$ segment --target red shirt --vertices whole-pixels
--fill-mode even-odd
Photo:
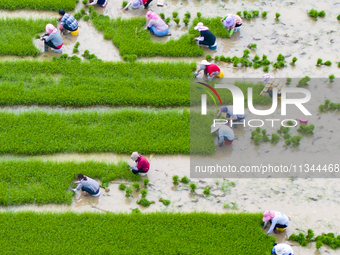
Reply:
[[[142,0],[144,5],[146,3],[147,3],[148,0]]]
[[[220,68],[216,65],[214,64],[210,64],[212,65],[207,65],[206,68],[207,73],[210,75],[214,72],[220,72]]]
[[[140,156],[137,160],[136,162],[138,163],[137,167],[138,169],[142,169],[143,171],[148,172],[149,170],[150,165],[146,158],[144,156]]]

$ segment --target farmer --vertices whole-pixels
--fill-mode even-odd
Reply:
[[[212,32],[210,32],[208,27],[204,26],[205,25],[201,22],[199,22],[194,28],[194,29],[199,31],[201,36],[194,38],[194,41],[198,41],[199,45],[206,45],[210,49],[215,50],[217,46],[216,39]]]
[[[246,119],[246,114],[234,114],[233,111],[233,106],[222,106],[220,109],[220,110],[216,116],[216,118],[220,118],[220,117],[222,113],[226,113],[226,120],[232,120],[234,122],[241,122]]]
[[[148,161],[145,157],[141,155],[137,152],[133,152],[131,155],[131,159],[136,162],[136,166],[129,166],[134,174],[143,173],[147,173],[149,170],[150,165]]]
[[[82,189],[83,193],[86,197],[87,194],[89,194],[96,197],[100,195],[100,185],[98,182],[91,178],[83,175],[83,174],[80,173],[76,175],[79,182],[79,185],[74,189],[72,190],[75,192],[79,190],[80,189]]]
[[[59,30],[62,31],[63,29],[66,30],[66,31],[62,33],[65,34],[72,32],[70,31],[76,31],[78,28],[78,22],[72,15],[68,14],[67,15],[63,9],[60,9],[59,12],[60,16],[59,19],[60,23],[59,26]]]
[[[98,4],[99,6],[104,8],[106,6],[107,2],[107,0],[89,0],[89,4],[88,2],[85,6],[87,7],[88,6],[92,6]]]
[[[211,133],[218,131],[218,144],[219,146],[223,146],[223,143],[230,144],[234,139],[234,132],[232,128],[231,128],[227,125],[213,125],[215,124],[211,125]]]
[[[276,229],[279,228],[283,228],[283,229],[287,228],[289,223],[289,219],[285,214],[275,211],[268,211],[268,210],[263,213],[263,222],[265,222],[263,229],[264,227],[265,229],[269,221],[271,225],[269,230],[268,230],[267,234],[270,234],[274,229],[274,233],[276,233]]]
[[[148,11],[146,14],[146,17],[149,21],[147,27],[148,30],[150,30],[150,32],[160,37],[167,35],[169,31],[169,27],[168,26],[156,13],[152,11]]]
[[[229,29],[230,33],[230,36],[235,32],[239,31],[241,26],[242,26],[242,19],[239,15],[233,14],[228,14],[221,19],[223,20],[221,20],[226,28]]]
[[[207,60],[202,60],[200,64],[199,68],[195,73],[196,78],[199,75],[200,71],[204,70],[204,74],[208,76],[207,77],[208,81],[210,81],[215,77],[223,78],[223,76],[221,77],[220,73],[224,74],[221,71],[221,70],[217,65],[209,63]]]
[[[265,86],[261,92],[260,95],[262,95],[267,92],[271,98],[273,93],[272,89],[276,87],[277,89],[277,94],[280,99],[281,95],[281,90],[283,86],[283,83],[278,80],[272,78],[275,78],[269,74],[265,74],[263,75]]]
[[[57,28],[52,25],[54,24],[47,24],[45,29],[47,34],[45,34],[42,38],[41,36],[41,40],[43,40],[45,45],[45,52],[48,52],[48,46],[51,47],[52,50],[56,52],[60,52],[62,51],[63,41],[60,34],[57,29]],[[45,36],[48,36],[46,39]]]
[[[290,245],[283,243],[279,244],[274,244],[274,246],[271,253],[273,254],[280,255],[294,255],[294,252]]]
[[[144,5],[144,8],[147,9],[148,9],[149,4],[154,0],[132,0],[125,6],[124,10],[127,10],[130,5],[131,5],[132,8],[135,9],[139,8],[140,6]]]

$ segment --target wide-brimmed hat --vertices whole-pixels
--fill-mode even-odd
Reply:
[[[211,133],[215,132],[216,131],[220,128],[221,128],[223,124],[212,124],[211,127]]]
[[[141,0],[133,0],[131,4],[131,7],[135,9],[139,8],[142,4],[143,6],[143,1]]]
[[[226,27],[230,27],[235,23],[235,19],[234,15],[230,14],[228,15],[227,15],[223,22]]]
[[[138,152],[133,152],[131,155],[131,159],[135,161],[141,156]]]
[[[283,255],[288,253],[290,249],[289,248],[288,250],[289,246],[288,244],[279,244],[281,245],[276,245],[275,252],[278,255]]]
[[[194,28],[195,30],[204,31],[209,30],[209,28],[205,26],[204,25],[202,22],[201,22],[197,23],[197,24]]]
[[[45,29],[46,31],[46,33],[51,34],[53,34],[57,32],[58,31],[56,27],[55,28],[53,24],[47,24]]]
[[[268,82],[271,78],[275,78],[269,74],[264,74],[263,76],[264,82]]]
[[[211,63],[210,63],[206,60],[202,60],[200,64],[201,65],[211,65]]]
[[[275,216],[275,215],[274,211],[272,211],[266,210],[263,214],[263,222],[266,222],[274,218]]]
[[[152,11],[148,11],[146,14],[146,18],[148,19],[152,19],[157,20],[158,18],[158,17],[157,13],[155,13]]]

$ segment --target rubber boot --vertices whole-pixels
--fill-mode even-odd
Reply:
[[[49,52],[48,51],[49,46],[46,44],[44,44],[44,48],[45,52]]]

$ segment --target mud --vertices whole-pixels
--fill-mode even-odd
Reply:
[[[340,190],[338,179],[312,179],[308,178],[292,179],[190,179],[199,186],[195,193],[191,194],[187,185],[181,184],[175,187],[172,183],[172,176],[176,174],[180,176],[189,175],[190,156],[156,156],[152,157],[150,173],[146,176],[150,179],[148,199],[156,202],[147,209],[135,204],[140,195],[135,192],[131,198],[125,198],[124,192],[118,190],[119,180],[115,180],[110,185],[108,194],[103,189],[99,198],[87,197],[77,194],[71,206],[61,205],[31,205],[8,207],[1,207],[1,211],[7,210],[62,211],[98,211],[129,212],[138,206],[143,212],[164,211],[189,212],[194,211],[205,211],[222,213],[227,211],[238,212],[262,212],[268,209],[282,211],[291,217],[291,222],[287,232],[276,235],[278,242],[285,242],[290,234],[311,228],[318,234],[329,232],[340,234],[339,214],[340,210]],[[198,11],[204,16],[220,16],[245,10],[269,11],[266,19],[254,18],[250,21],[245,20],[240,32],[236,32],[231,39],[218,39],[218,51],[205,50],[205,53],[213,56],[242,56],[248,44],[257,43],[257,49],[251,51],[250,56],[266,54],[271,61],[275,61],[279,53],[286,55],[287,67],[277,70],[270,67],[271,73],[277,77],[301,77],[307,75],[313,78],[323,77],[327,78],[331,73],[337,77],[338,71],[337,62],[339,58],[339,23],[336,19],[338,3],[329,0],[310,3],[306,0],[296,1],[258,1],[254,0],[206,1],[195,0],[181,1],[174,0],[166,1],[165,7],[156,7],[156,0],[149,7],[158,13],[162,12],[169,18],[173,11],[177,11],[182,21],[185,12],[189,11],[193,19]],[[319,104],[328,98],[335,102],[340,102],[338,86],[329,84],[325,78],[323,83],[316,84],[308,87],[316,97],[307,106],[315,110],[309,122],[316,125],[314,137],[302,140],[299,149],[285,149],[265,144],[255,147],[249,139],[238,139],[249,135],[251,128],[240,128],[235,130],[236,140],[231,147],[224,147],[220,153],[243,160],[248,156],[267,157],[269,149],[287,158],[288,153],[298,158],[300,152],[318,152],[317,157],[325,157],[339,149],[338,142],[331,134],[338,132],[339,120],[339,113],[314,114]],[[119,51],[110,40],[104,40],[102,34],[95,29],[91,23],[80,20],[80,36],[64,35],[64,53],[71,55],[75,41],[80,41],[78,57],[87,49],[101,59],[109,61],[121,61]],[[129,155],[101,154],[60,154],[51,156],[33,157],[48,160],[96,160],[108,162],[115,162],[122,158],[130,162]],[[126,18],[145,15],[145,9],[122,11],[121,6],[122,1],[109,1],[106,8],[95,7],[98,12],[109,16]],[[262,77],[262,68],[237,68],[225,63],[218,63],[228,78]],[[56,12],[27,11],[0,11],[0,17],[59,17]],[[304,248],[292,243],[296,254],[306,255],[315,254],[335,254],[339,252],[323,247],[317,252],[314,245]],[[171,20],[170,29],[173,38],[178,38],[188,30],[181,21],[179,27]],[[199,62],[206,57],[196,58],[169,58],[157,57],[140,59],[140,61],[186,60]],[[312,8],[326,11],[326,17],[315,21],[306,14]],[[42,109],[31,105],[30,107],[3,107],[2,110],[15,111]],[[318,58],[333,61],[332,67],[315,67]],[[59,54],[52,52],[40,54],[36,59],[48,59]],[[211,196],[207,197],[203,196],[203,190],[208,184],[211,188]],[[236,202],[238,210],[224,209],[223,205],[227,203],[231,205]],[[158,201],[160,197],[171,200],[171,204],[167,207]],[[298,59],[294,68],[288,64],[295,55]],[[39,49],[44,49],[41,41],[32,39]],[[281,14],[279,23],[274,20],[276,11]],[[22,57],[5,56],[0,59],[22,59]],[[151,37],[155,40],[164,41],[171,37],[162,38]],[[94,110],[102,109],[107,110],[111,107],[93,107]],[[274,132],[277,128],[267,128],[268,133]],[[298,113],[288,116],[295,119],[299,117]],[[228,186],[228,182],[236,182],[235,187]],[[76,12],[84,6],[79,2]],[[14,156],[4,156],[1,158],[22,158]],[[52,108],[52,110],[69,110],[64,108]]]

